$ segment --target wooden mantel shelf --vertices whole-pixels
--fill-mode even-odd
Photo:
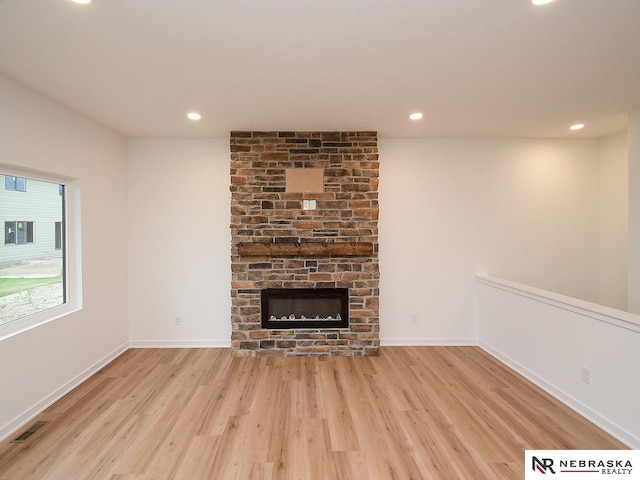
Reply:
[[[284,242],[280,243],[238,243],[238,254],[242,257],[274,257],[278,258],[295,257],[363,257],[372,256],[373,252],[373,243],[361,242],[317,242],[302,243],[292,242]]]

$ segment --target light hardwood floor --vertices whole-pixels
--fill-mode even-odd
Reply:
[[[203,479],[364,479],[520,479],[524,478],[524,449],[620,449],[626,447],[476,347],[383,347],[379,358],[281,358],[233,359],[227,349],[131,349],[36,418],[51,421],[25,444],[0,443],[0,479],[122,480]]]

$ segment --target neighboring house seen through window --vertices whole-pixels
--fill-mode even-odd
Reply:
[[[10,322],[16,326],[25,324],[46,311],[67,304],[67,286],[65,230],[65,210],[66,192],[65,185],[54,179],[47,181],[40,178],[28,178],[0,173],[4,178],[5,189],[0,191],[0,222],[4,224],[4,242],[0,242],[0,328],[0,335],[8,329]]]

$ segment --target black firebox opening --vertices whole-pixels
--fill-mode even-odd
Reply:
[[[349,328],[349,296],[347,288],[321,288],[319,289],[262,289],[261,294],[261,320],[262,328],[273,329],[312,328]]]

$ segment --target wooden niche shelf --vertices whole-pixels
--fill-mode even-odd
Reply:
[[[297,257],[367,257],[373,255],[373,243],[361,242],[337,242],[307,243],[284,242],[280,243],[238,243],[238,254],[242,257],[274,257],[278,258]]]

